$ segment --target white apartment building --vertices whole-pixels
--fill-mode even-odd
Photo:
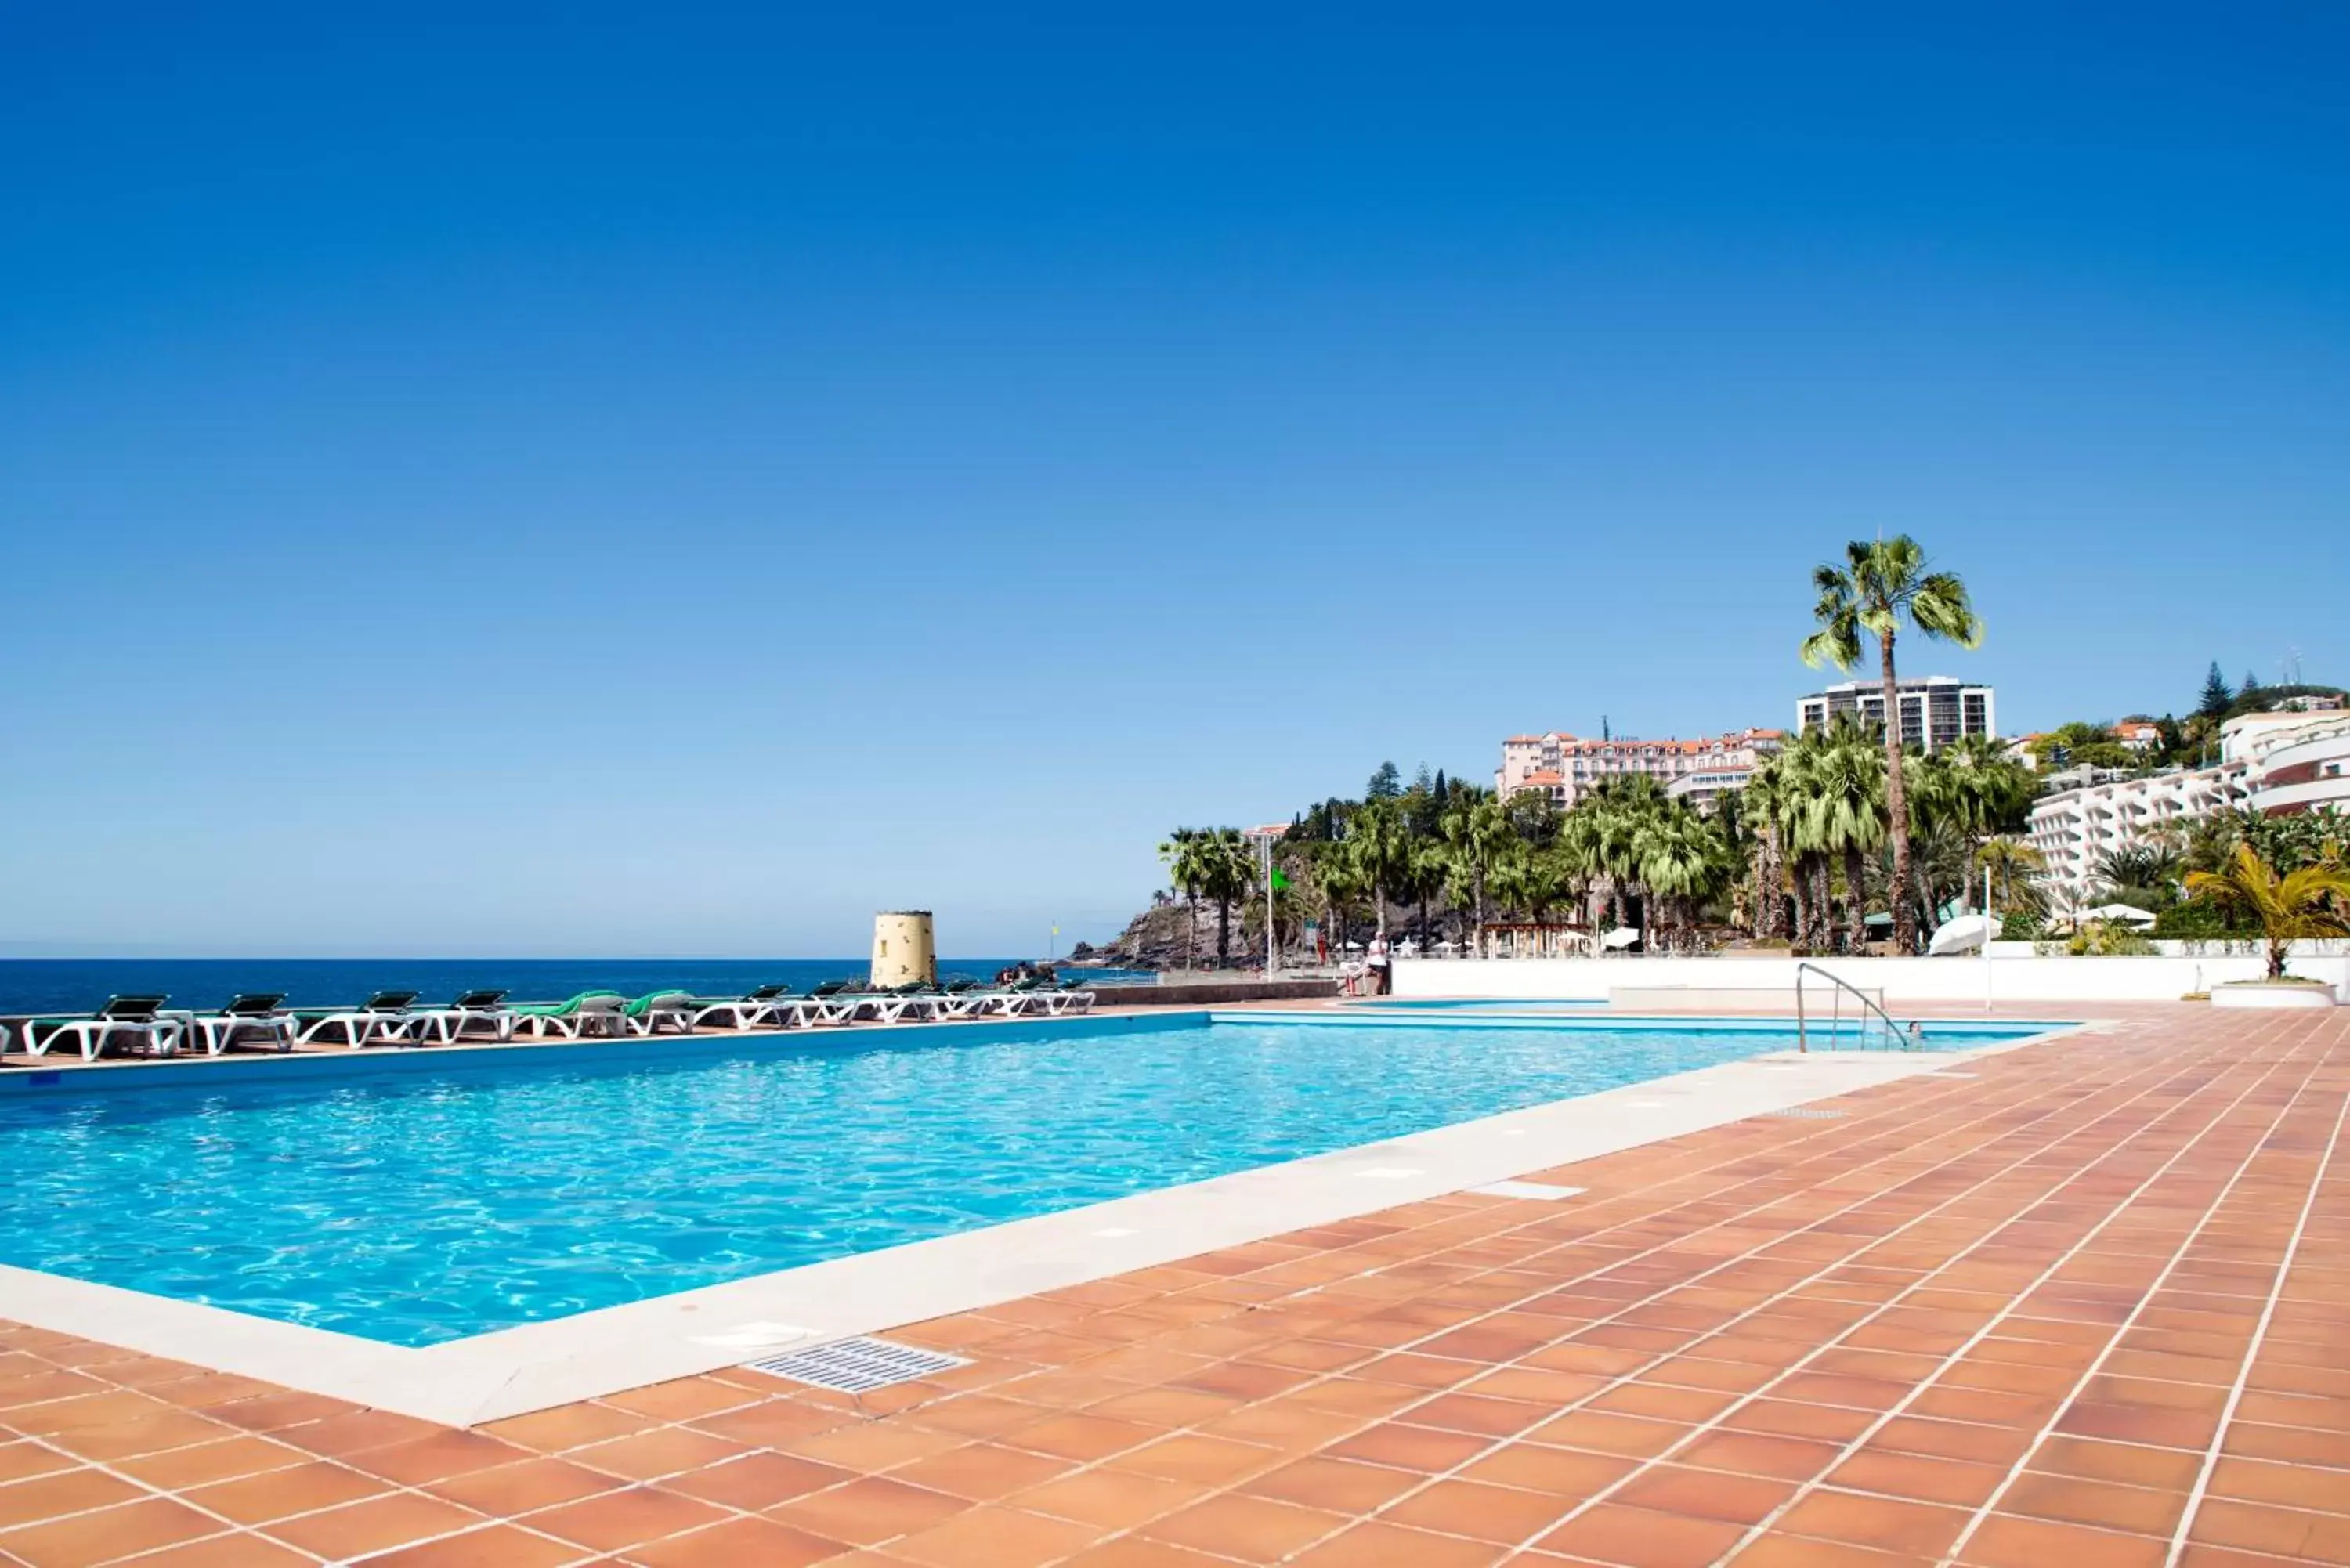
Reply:
[[[2047,860],[2039,878],[2060,909],[2095,903],[2103,885],[2095,871],[2103,857],[2140,844],[2167,825],[2219,810],[2246,807],[2275,815],[2332,806],[2350,810],[2350,711],[2318,710],[2247,714],[2221,725],[2221,761],[2214,767],[2170,770],[2134,776],[2118,770],[2077,768],[2049,777],[2051,791],[2035,802],[2030,817],[2029,838]]]
[[[1993,688],[1969,684],[1950,677],[1936,676],[1898,680],[1897,687],[1902,741],[1931,753],[1967,736],[1997,737]],[[1866,724],[1882,726],[1885,721],[1882,682],[1856,680],[1835,684],[1798,701],[1798,732],[1827,728],[1837,716],[1847,716]]]
[[[2280,815],[2329,807],[2350,809],[2350,713],[2335,709],[2247,714],[2225,722],[2221,727],[2221,758],[2246,769],[2248,805],[2267,814]]]
[[[1655,778],[1669,794],[1689,799],[1701,810],[1710,810],[1723,792],[1742,787],[1755,767],[1784,743],[1783,731],[1750,729],[1704,739],[1644,740],[1618,737],[1583,740],[1564,732],[1513,736],[1504,741],[1503,761],[1495,775],[1495,793],[1505,799],[1524,790],[1542,789],[1561,809],[1571,808],[1585,794],[1611,777],[1638,773]]]
[[[2095,904],[2105,883],[2096,871],[2105,857],[2138,845],[2169,824],[2245,804],[2249,796],[2244,763],[2224,762],[2211,768],[2167,770],[2134,776],[2119,770],[2076,768],[2049,776],[2049,789],[2033,805],[2027,833],[2046,863],[2037,878],[2059,910]]]

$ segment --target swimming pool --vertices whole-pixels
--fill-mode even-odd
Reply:
[[[1589,1021],[1531,1027],[1403,1019],[1207,1023],[1193,1014],[499,1052],[397,1055],[147,1070],[159,1087],[0,1095],[0,1136],[11,1156],[11,1180],[0,1185],[0,1262],[417,1347],[972,1229],[1392,1137],[1786,1047],[1787,1025]],[[2021,1025],[1965,1043],[2039,1032]]]

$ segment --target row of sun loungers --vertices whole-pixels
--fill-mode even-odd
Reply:
[[[325,1009],[285,1008],[283,993],[241,993],[213,1013],[168,1009],[163,995],[117,995],[91,1014],[30,1018],[16,1023],[14,1047],[37,1058],[66,1051],[91,1062],[111,1048],[140,1055],[167,1056],[195,1050],[216,1057],[234,1046],[291,1052],[297,1047],[447,1044],[467,1043],[689,1034],[709,1028],[736,1032],[992,1017],[1060,1016],[1090,1011],[1095,994],[1038,979],[987,988],[970,981],[871,992],[833,981],[801,995],[782,985],[764,986],[741,998],[701,997],[681,991],[658,992],[632,999],[612,992],[587,992],[560,1002],[508,1003],[504,990],[468,991],[447,1004],[422,1004],[413,991],[381,991],[357,1005]]]

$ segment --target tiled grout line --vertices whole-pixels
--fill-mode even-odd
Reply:
[[[1833,1272],[1850,1266],[1850,1258],[1830,1263],[1822,1272]],[[1660,1361],[1669,1360],[1676,1355],[1685,1353],[1690,1347],[1686,1345],[1674,1351],[1666,1353],[1656,1360]],[[1629,1373],[1624,1375],[1627,1380],[1638,1377],[1643,1372],[1652,1369],[1656,1362],[1652,1362],[1649,1366],[1636,1369]],[[1628,1303],[1616,1314],[1610,1315],[1620,1315],[1624,1312],[1637,1310],[1638,1306],[1646,1304],[1646,1301],[1640,1302]],[[1654,1300],[1658,1295],[1669,1293],[1671,1289],[1676,1287],[1669,1286],[1666,1291],[1652,1293],[1647,1300]],[[1586,1396],[1586,1399],[1597,1397],[1607,1390],[1603,1389]],[[2074,1131],[2064,1136],[2068,1137],[2079,1135],[2084,1129],[2074,1129]],[[2100,1120],[2105,1119],[2105,1116],[2114,1113],[2110,1112],[2103,1113],[2095,1119]],[[2196,1066],[2190,1065],[2189,1067],[2180,1070],[2189,1072],[2198,1070]],[[1735,1259],[1729,1261],[1733,1263],[1744,1261],[1743,1259]],[[1394,1418],[1399,1412],[1391,1412],[1388,1418]],[[2128,1082],[2126,1075],[2121,1082],[2125,1083]],[[1688,1280],[1677,1282],[1683,1284],[1690,1282]],[[1803,1288],[1800,1284],[1790,1289],[1798,1289]],[[1923,1179],[1922,1175],[1911,1179]],[[1507,1447],[1506,1441],[1497,1446]],[[1476,1462],[1473,1459],[1468,1462],[1471,1463]],[[1598,1322],[1604,1322],[1607,1320],[1603,1318]],[[2094,1126],[2095,1122],[2091,1122],[2088,1126]],[[2149,1090],[2141,1093],[2153,1092]],[[1440,1394],[1444,1391],[1439,1390]],[[1876,1243],[1872,1242],[1872,1246]]]
[[[2107,1210],[2106,1213],[2054,1262],[2045,1266],[2028,1285],[2011,1291],[2008,1305],[1994,1313],[1990,1320],[1957,1347],[1943,1356],[1938,1369],[1917,1381],[1908,1391],[1842,1447],[1832,1463],[1818,1475],[1799,1484],[1795,1491],[1753,1525],[1723,1555],[1722,1561],[1732,1557],[1762,1538],[1800,1502],[1820,1490],[1825,1477],[1860,1450],[1871,1438],[1908,1410],[1915,1401],[1984,1340],[1991,1338],[1998,1325],[2019,1315],[2013,1308],[2055,1278],[2060,1270],[2086,1249],[2091,1242],[2168,1174],[2210,1133],[2225,1125],[2226,1119],[2293,1058],[2278,1057],[2261,1076],[2244,1089],[2225,1108],[2210,1117],[2201,1129],[2168,1157],[2158,1168]],[[2194,1233],[2198,1233],[2261,1150],[2257,1140],[2227,1184],[2210,1199]],[[2325,1066],[2325,1056],[2322,1050],[2317,1053],[2293,1099],[2270,1120],[2271,1133],[2289,1112],[2307,1085]],[[1939,1557],[1944,1563],[1952,1560],[1963,1548],[1981,1520],[1989,1516],[1991,1502],[1980,1506],[1960,1538]],[[2055,1419],[2061,1419],[2087,1382],[2086,1374],[2063,1397]],[[2108,1349],[2137,1317],[2135,1308],[2124,1325],[2108,1338]],[[2183,1240],[2173,1252],[2173,1262],[2188,1243]],[[2126,1143],[2109,1150],[2109,1155],[2125,1151]],[[2155,1286],[2149,1283],[2144,1294],[2150,1295]],[[2168,1264],[2157,1282],[2168,1272]],[[2095,1365],[2103,1366],[2102,1353]],[[1660,1459],[1672,1456],[1669,1449]]]
[[[404,1483],[367,1471],[349,1462],[374,1449],[365,1449],[332,1456],[305,1449],[291,1462],[192,1486],[167,1488],[119,1469],[105,1461],[85,1458],[34,1434],[19,1433],[19,1440],[28,1441],[73,1462],[74,1468],[96,1470],[147,1492],[147,1499],[121,1500],[11,1527],[15,1528],[41,1528],[159,1497],[171,1500],[227,1525],[228,1529],[182,1540],[125,1556],[103,1560],[108,1563],[137,1563],[140,1559],[206,1542],[245,1537],[257,1537],[282,1550],[292,1552],[319,1563],[330,1561],[320,1554],[268,1533],[278,1526],[349,1507],[359,1507],[398,1496],[417,1496],[443,1506],[464,1509],[468,1506],[424,1490],[425,1483]],[[323,1463],[356,1472],[384,1489],[364,1497],[349,1499],[257,1523],[240,1523],[192,1499],[189,1494],[206,1486],[232,1484],[314,1463]],[[223,1436],[126,1457],[142,1459],[208,1446],[243,1437],[278,1441],[277,1432],[296,1431],[309,1422],[263,1433],[239,1428]],[[443,1539],[502,1521],[499,1517],[467,1509],[481,1516],[459,1528],[430,1539]],[[615,1491],[636,1484],[622,1477],[612,1477]],[[413,1435],[390,1440],[375,1448],[389,1448],[414,1439]],[[386,1551],[402,1551],[423,1542],[421,1538]],[[145,1386],[132,1389],[128,1386],[115,1385],[133,1392],[146,1392]],[[5,1424],[6,1413],[0,1411],[0,1424]],[[526,1456],[509,1462],[529,1462]],[[573,1543],[559,1542],[568,1549]]]
[[[1994,1237],[2012,1224],[2015,1220],[2008,1220],[1998,1227],[1993,1227],[1990,1231],[1986,1231],[1986,1237],[1982,1237],[1960,1251],[1941,1265],[1933,1270],[1920,1282],[1906,1288],[1886,1303],[1882,1303],[1859,1319],[1854,1321],[1835,1333],[1835,1336],[1825,1345],[1820,1345],[1804,1356],[1779,1371],[1779,1376],[1776,1376],[1757,1389],[1752,1389],[1737,1398],[1731,1404],[1716,1413],[1705,1422],[1700,1422],[1693,1433],[1679,1441],[1658,1455],[1653,1455],[1648,1461],[1648,1465],[1661,1465],[1661,1462],[1668,1462],[1675,1455],[1690,1449],[1693,1446],[1716,1429],[1721,1429],[1727,1417],[1731,1417],[1751,1404],[1754,1404],[1760,1398],[1765,1398],[1773,1387],[1777,1387],[1785,1380],[1803,1372],[1818,1356],[1831,1349],[1846,1337],[1850,1335],[1858,1328],[1863,1328],[1882,1316],[1893,1307],[1916,1291],[1925,1291],[1925,1288],[1931,1288],[1931,1282],[1945,1272],[1967,1258],[1967,1253],[1970,1253],[1990,1237]],[[1529,1537],[1522,1542],[1518,1542],[1518,1552],[1525,1552],[1525,1549],[1532,1549],[1535,1540],[1541,1540],[1567,1523],[1574,1519],[1591,1511],[1599,1504],[1621,1490],[1624,1486],[1627,1486],[1645,1471],[1645,1465],[1638,1469],[1634,1469],[1612,1483],[1598,1493],[1580,1502],[1576,1502],[1576,1507],[1562,1516],[1559,1516],[1539,1531],[1539,1535]],[[2074,1170],[2060,1182],[2056,1182],[2056,1186],[2049,1193],[2049,1197],[2038,1198],[2032,1209],[2035,1209],[2045,1201],[2052,1201],[2052,1197],[2072,1182],[2079,1178],[2086,1170],[2090,1170],[2112,1157],[2126,1147],[2126,1139],[2124,1144],[2115,1145],[2094,1159],[2078,1170]],[[1951,1360],[1955,1361],[1960,1354],[1965,1354],[1965,1349],[1971,1349],[1971,1345],[1975,1345],[1983,1337],[1988,1337],[1988,1333],[1991,1333],[1991,1326],[1986,1326],[1967,1340],[1967,1345],[1963,1345],[1957,1352],[1950,1352],[1950,1355],[1943,1359],[1943,1364],[1948,1369]],[[2239,1103],[2242,1103],[2249,1094],[2275,1071],[2275,1067],[2270,1067],[2270,1071],[2266,1073],[2253,1083],[2253,1086],[2247,1086],[2232,1102],[2228,1109],[2231,1109]],[[2171,1155],[2169,1161],[2164,1161],[2164,1168],[2169,1168],[2169,1164],[2176,1164],[2176,1159],[2187,1153],[2186,1149],[2195,1145],[2195,1141],[2202,1137],[2202,1132],[2190,1138],[2186,1145],[2181,1145],[2181,1149]],[[2181,1100],[2181,1105],[2177,1105],[2163,1115],[2153,1124],[2147,1124],[2147,1126],[2159,1126],[2159,1121],[2166,1119],[2189,1105],[2192,1105],[2192,1100]],[[1870,1432],[1876,1432],[1877,1428],[1885,1425],[1885,1420],[1889,1420],[1889,1415],[1885,1415],[1885,1417],[1880,1417],[1880,1421],[1870,1427]],[[1793,1507],[1793,1497],[1785,1504],[1782,1504],[1782,1510],[1777,1510],[1772,1516],[1778,1514],[1783,1514],[1787,1507]],[[1908,1397],[1904,1399],[1900,1404],[1908,1404],[1908,1398],[1915,1398],[1915,1394],[1918,1394],[1918,1389],[1913,1389]],[[1849,1453],[1852,1453],[1852,1445],[1845,1449],[1845,1458],[1849,1458]],[[2207,1126],[2204,1126],[2204,1131],[2209,1131],[2209,1126],[2214,1126],[2216,1119],[2212,1121],[2207,1121]],[[1742,1540],[1738,1547],[1732,1547],[1732,1552],[1746,1543],[1746,1540]],[[2014,1296],[2014,1300],[2020,1300],[2023,1293],[2018,1292]],[[1921,1382],[1917,1387],[1925,1387],[1925,1382]],[[1750,1538],[1760,1533],[1760,1527]],[[1992,1319],[1992,1324],[1998,1324],[1999,1318]],[[1816,1486],[1816,1481],[1813,1483],[1807,1483],[1807,1486]],[[2108,1223],[2113,1216],[2108,1213]],[[2147,1180],[2153,1180],[2153,1178],[2147,1178]],[[2015,1217],[2021,1219],[2021,1213]],[[2225,1115],[2225,1112],[2220,1112],[2220,1115]],[[2089,1126],[2094,1126],[2093,1120]],[[2141,1133],[2147,1129],[2141,1128]],[[2023,1213],[2028,1213],[2028,1210],[2023,1210]],[[1902,1407],[1897,1406],[1897,1410]],[[1861,1441],[1861,1438],[1856,1438],[1856,1441]]]
[[[1763,1385],[1741,1396],[1704,1422],[1696,1424],[1690,1434],[1591,1496],[1580,1501],[1573,1509],[1546,1523],[1537,1534],[1517,1543],[1513,1555],[1534,1549],[1534,1543],[1611,1498],[1643,1474],[1648,1466],[1665,1463],[1722,1428],[1727,1418],[1770,1395],[1770,1390],[1804,1371],[1811,1363],[1857,1330],[1869,1324],[1918,1291],[1932,1288],[1931,1282],[1960,1262],[1985,1241],[2001,1232],[2085,1173],[2128,1147],[2126,1138],[2061,1180],[2049,1195],[1993,1229],[1916,1282],[1838,1331],[1834,1337],[1789,1365]],[[1866,1430],[1844,1447],[1835,1463],[1849,1458],[1866,1438],[1878,1431],[1905,1408],[1939,1375],[1939,1371],[1920,1381],[1890,1410],[1881,1415]],[[1805,1483],[1723,1554],[1726,1559],[1763,1535],[1768,1527],[1818,1485],[1817,1477]],[[2215,1116],[2166,1160],[2155,1176],[2148,1177],[2132,1194],[2133,1199],[2185,1155],[2220,1120]],[[2121,1211],[2125,1199],[2055,1263],[2044,1270],[2031,1288],[2037,1288]],[[1964,1344],[1943,1358],[1941,1370],[1946,1370],[1976,1344],[1991,1335],[1991,1329],[2010,1314],[2002,1311],[1970,1336]],[[2282,1064],[2282,1060],[2238,1095],[2220,1116],[2231,1111]],[[2182,1101],[2147,1127],[2152,1127],[2194,1101]],[[2020,1290],[2011,1293],[2011,1303],[2021,1300],[2029,1291]],[[1835,1467],[1832,1463],[1820,1473],[1827,1474]]]
[[[2350,1118],[2350,1092],[2337,1091],[2343,1096],[2325,1146],[2317,1158],[2286,1250],[2277,1264],[2269,1291],[2203,1458],[2185,1508],[2171,1538],[2165,1559],[2166,1565],[2176,1565],[2185,1551],[2241,1402],[2304,1239],[2310,1220],[2340,1147],[2345,1118]]]
[[[182,1491],[158,1488],[135,1476],[120,1470],[105,1461],[87,1458],[53,1443],[41,1435],[19,1432],[17,1437],[72,1461],[75,1469],[94,1470],[141,1490],[147,1496],[126,1502],[120,1500],[86,1510],[82,1510],[9,1527],[13,1529],[40,1528],[105,1511],[109,1508],[134,1506],[138,1502],[159,1497],[170,1500],[218,1521],[226,1528],[204,1536],[170,1543],[176,1547],[248,1532],[248,1528],[188,1498]],[[190,1444],[180,1447],[190,1448],[204,1445]]]
[[[1612,1195],[1612,1201],[1628,1203],[1643,1191],[1666,1190],[1686,1184],[1690,1179],[1692,1168],[1699,1170],[1744,1164],[1764,1157],[1783,1158],[1786,1151],[1794,1145],[1793,1140],[1766,1145],[1742,1147],[1731,1151],[1729,1159],[1716,1162],[1716,1167],[1690,1167],[1669,1161],[1663,1162],[1658,1179],[1646,1182],[1624,1193]],[[1804,1163],[1824,1163],[1832,1165],[1839,1161],[1848,1168],[1857,1168],[1856,1162],[1870,1158],[1866,1151],[1877,1140],[1872,1137],[1865,1138],[1840,1137],[1833,1141],[1839,1147],[1824,1149],[1820,1155],[1807,1158]],[[1727,1191],[1777,1182],[1782,1189],[1768,1200],[1752,1206],[1748,1213],[1762,1212],[1789,1201],[1802,1199],[1805,1195],[1803,1191],[1790,1192],[1784,1190],[1784,1172],[1777,1172],[1766,1179],[1746,1179],[1719,1190]],[[1638,1225],[1653,1225],[1658,1220],[1657,1212],[1631,1218],[1596,1232],[1568,1238],[1561,1244],[1571,1247],[1587,1242],[1592,1236]],[[1500,1272],[1525,1269],[1534,1261],[1530,1256],[1511,1259],[1486,1272]],[[1701,1197],[1693,1198],[1682,1197],[1677,1200],[1668,1199],[1674,1206],[1659,1213],[1671,1213],[1706,1200]],[[1915,1099],[1888,1108],[1887,1115],[1916,1114],[1918,1107]],[[1450,1220],[1447,1217],[1440,1217],[1416,1228],[1424,1231],[1440,1231]],[[1619,1258],[1609,1262],[1607,1267],[1590,1272],[1604,1273],[1623,1264],[1628,1259]],[[1469,1238],[1456,1243],[1454,1250],[1477,1245],[1477,1238]],[[1527,1225],[1504,1229],[1492,1234],[1506,1234],[1511,1230],[1539,1230],[1537,1225]],[[1401,1346],[1390,1346],[1384,1352],[1366,1355],[1365,1362],[1376,1360],[1378,1354],[1390,1353]],[[743,1402],[746,1405],[763,1402],[762,1397],[753,1394]],[[1820,1179],[1830,1181],[1838,1179],[1838,1173],[1833,1169]],[[628,1485],[628,1477],[615,1480],[615,1487]],[[1170,1320],[1169,1326],[1171,1330],[1181,1327],[1180,1321]],[[1050,1412],[1053,1407],[1039,1407],[1040,1417]],[[1193,1289],[1212,1289],[1212,1281]],[[2028,1082],[2018,1086],[2027,1093],[2029,1086]],[[1628,1303],[1625,1310],[1628,1310],[1641,1303]],[[1675,1241],[1685,1240],[1688,1233],[1675,1238]],[[1661,1293],[1651,1292],[1650,1300]],[[1630,1254],[1629,1259],[1636,1259],[1641,1254]],[[663,1425],[683,1425],[681,1421]],[[2022,1075],[2008,1075],[2022,1079]],[[1666,1242],[1659,1245],[1669,1246],[1675,1242]],[[1335,1249],[1324,1249],[1325,1254]],[[1475,1365],[1464,1362],[1464,1367]],[[1037,1376],[1033,1372],[1024,1376]],[[706,1416],[715,1412],[702,1412]],[[1114,1347],[1104,1346],[1105,1351]]]
[[[1415,1523],[1414,1528],[1435,1530],[1440,1527],[1432,1526],[1422,1523]],[[1481,1544],[1491,1544],[1484,1542],[1481,1542]]]
[[[1812,1272],[1756,1305],[1738,1314],[1728,1322],[1671,1351],[1661,1352],[1638,1367],[1612,1378],[1601,1387],[1594,1390],[1569,1405],[1560,1407],[1561,1413],[1579,1407],[1614,1389],[1637,1379],[1640,1375],[1688,1351],[1691,1345],[1700,1344],[1725,1332],[1731,1325],[1762,1311],[1764,1307],[1793,1294],[1797,1291],[1818,1281],[1823,1276],[1851,1265],[1851,1256],[1866,1254],[1898,1231],[1873,1239],[1856,1253],[1837,1260]],[[2121,1104],[2101,1113],[2081,1127],[2071,1128],[2042,1147],[2018,1158],[2015,1161],[1972,1189],[1936,1205],[1929,1212],[1947,1207],[1998,1177],[2002,1176],[2052,1147],[2083,1135],[2091,1127],[2161,1089],[2178,1078],[2201,1070],[2204,1064],[2199,1062],[2174,1069],[2165,1074],[2158,1084],[2152,1085],[2126,1099]],[[1488,1443],[1483,1449],[1448,1470],[1427,1477],[1419,1484],[1378,1508],[1370,1511],[1330,1532],[1315,1542],[1309,1542],[1299,1551],[1309,1550],[1321,1541],[1326,1541],[1354,1527],[1364,1520],[1375,1519],[1396,1505],[1445,1480],[1450,1479],[1467,1467],[1474,1464],[1510,1446],[1518,1438],[1503,1438]],[[1673,1283],[1638,1301],[1628,1303],[1616,1311],[1585,1324],[1574,1331],[1576,1335],[1622,1316],[1645,1305],[1658,1296],[1670,1293],[1672,1290],[1685,1287],[1713,1273],[1748,1261],[1752,1254],[1751,1251],[1726,1260],[1715,1268],[1702,1271],[1698,1274]],[[1509,1305],[1469,1317],[1433,1331],[1429,1334],[1386,1349],[1381,1355],[1401,1354],[1409,1351],[1412,1346],[1449,1334],[1510,1309]],[[1881,1192],[1874,1192],[1858,1199],[1828,1215],[1775,1239],[1771,1244],[1774,1246],[1795,1235],[1801,1234],[1853,1210],[1878,1200],[1886,1195]],[[1717,1227],[1704,1227],[1611,1263],[1596,1272],[1605,1274],[1637,1260],[1683,1243],[1692,1236],[1703,1234],[1705,1230]],[[1457,1391],[1452,1387],[1435,1389],[1422,1398],[1401,1406],[1378,1419],[1387,1421],[1400,1419],[1403,1413]],[[1912,1178],[1912,1181],[1920,1179],[1934,1171],[1964,1159],[1977,1157],[1990,1144],[1978,1144],[1942,1161]],[[2023,1126],[2028,1127],[2045,1118],[2076,1107],[2080,1102],[2076,1101],[2050,1107]],[[1994,1112],[1958,1125],[1960,1129],[1971,1127],[1994,1118],[1999,1112]],[[1150,1521],[1147,1521],[1103,1539],[1114,1540],[1145,1527]],[[1783,1197],[1749,1211],[1749,1215],[1764,1211],[1787,1199]],[[2018,1135],[2024,1128],[2011,1128],[1989,1142],[1995,1143],[2005,1137]],[[1513,1357],[1511,1362],[1488,1367],[1485,1376],[1490,1376],[1492,1372],[1514,1364],[1519,1358]],[[1096,1466],[1114,1462],[1119,1455],[1109,1455],[1096,1462]],[[1545,1527],[1544,1534],[1555,1528],[1565,1520],[1556,1520]],[[1937,1137],[1951,1137],[1958,1129],[1954,1128],[1937,1134]],[[1922,1219],[1921,1215],[1904,1222],[1903,1230]],[[1334,1373],[1312,1381],[1326,1381],[1330,1377],[1344,1375]],[[2142,1075],[2131,1074],[2125,1076],[2120,1082],[2127,1083],[2130,1078]],[[1547,1288],[1535,1295],[1551,1293]],[[1732,1220],[1725,1220],[1718,1224],[1730,1224]],[[1589,1239],[1577,1237],[1577,1241]]]

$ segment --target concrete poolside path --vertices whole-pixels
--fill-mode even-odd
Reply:
[[[279,1564],[853,1563],[873,1568],[1191,1568],[1294,1562],[1317,1568],[1473,1568],[1487,1563],[1860,1568],[1949,1562],[2003,1568],[2350,1563],[2350,1013],[2255,1015],[2179,1005],[2107,1009],[2118,1024],[1819,1102],[1834,1118],[1759,1117],[1523,1177],[1588,1190],[1565,1202],[1461,1193],[895,1331],[892,1337],[972,1357],[965,1369],[853,1401],[739,1371],[696,1376],[460,1431],[34,1328],[0,1325],[0,1562],[33,1564]]]

